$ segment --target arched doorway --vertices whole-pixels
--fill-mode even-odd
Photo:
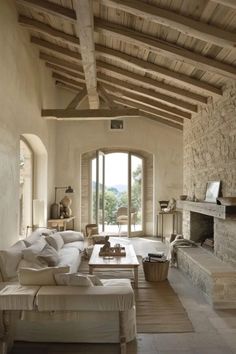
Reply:
[[[103,148],[98,151],[85,152],[82,156],[81,195],[81,227],[84,228],[87,223],[93,223],[98,221],[101,229],[110,234],[127,234],[130,236],[135,236],[148,234],[151,235],[153,227],[153,155],[146,152],[132,149],[118,148]],[[117,222],[117,213],[118,209],[126,206],[128,214],[126,220],[121,223]],[[97,168],[98,157],[100,162]]]

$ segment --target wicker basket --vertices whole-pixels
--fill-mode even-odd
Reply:
[[[145,279],[148,281],[162,281],[167,279],[169,266],[169,261],[163,262],[151,262],[143,261],[143,268],[145,276]]]

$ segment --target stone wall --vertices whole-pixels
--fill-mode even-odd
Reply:
[[[184,125],[184,193],[191,197],[194,195],[194,184],[195,186],[195,194],[198,199],[204,199],[206,188],[206,182],[220,179],[222,183],[222,196],[236,196],[236,96],[236,83],[234,82],[225,87],[223,97],[201,109],[199,113]],[[235,265],[236,245],[236,236],[233,231],[236,227],[236,221],[223,221],[219,219],[215,219],[215,233],[216,247],[215,252],[218,257],[230,263]],[[188,212],[183,212],[183,231],[184,235],[189,236],[189,228],[190,222]]]

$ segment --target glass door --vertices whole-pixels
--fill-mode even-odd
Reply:
[[[105,215],[104,210],[104,204],[105,182],[105,176],[104,172],[105,166],[105,156],[103,152],[101,151],[97,151],[96,154],[96,158],[92,160],[92,216],[92,222],[97,224],[99,228],[99,232],[103,232],[104,230],[104,219]]]

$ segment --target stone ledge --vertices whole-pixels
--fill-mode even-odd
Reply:
[[[207,300],[211,303],[214,308],[236,308],[236,269],[225,263],[207,251],[200,247],[196,248],[178,248],[177,250],[178,268],[188,275],[192,281],[194,285],[202,290],[206,296]]]

